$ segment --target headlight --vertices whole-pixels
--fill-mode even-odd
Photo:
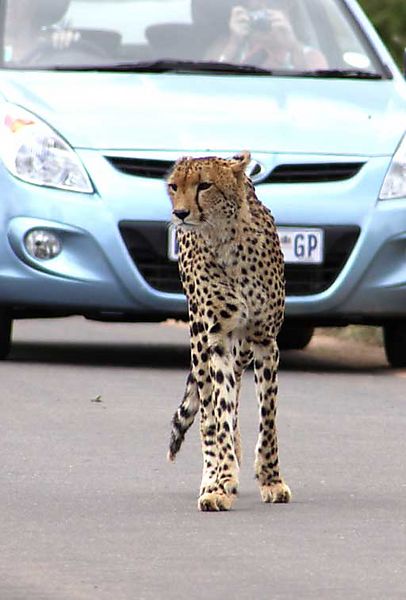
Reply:
[[[385,177],[380,193],[379,197],[381,200],[402,198],[406,197],[406,136],[405,134],[393,157],[388,171]]]
[[[38,185],[54,187],[79,192],[92,193],[94,190],[87,173],[78,156],[67,142],[47,124],[30,112],[15,105],[6,103],[0,114],[0,157],[10,172],[15,176],[27,182]]]

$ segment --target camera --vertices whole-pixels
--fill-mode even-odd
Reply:
[[[257,10],[255,11],[250,11],[249,15],[250,19],[250,26],[253,31],[262,32],[269,32],[271,29],[272,22],[267,10]]]

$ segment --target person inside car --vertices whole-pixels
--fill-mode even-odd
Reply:
[[[207,59],[227,63],[246,64],[268,69],[285,69],[308,70],[327,68],[327,63],[322,53],[315,49],[301,43],[296,36],[285,9],[283,0],[242,0],[240,4],[233,7],[230,15],[228,35],[217,41],[210,49],[207,55]]]
[[[4,62],[9,63],[21,63],[30,64],[36,55],[45,47],[50,47],[54,49],[64,49],[79,40],[80,34],[68,28],[55,26],[64,16],[70,4],[70,0],[19,0],[8,3],[6,17],[4,39]]]

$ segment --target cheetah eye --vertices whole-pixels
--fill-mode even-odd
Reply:
[[[169,184],[168,185],[169,189],[170,189],[175,192],[177,191],[177,184],[171,183]]]
[[[208,182],[201,182],[200,184],[199,182],[197,189],[199,192],[202,191],[209,189],[212,185],[212,183]]]

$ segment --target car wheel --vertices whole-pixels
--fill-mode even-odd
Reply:
[[[314,327],[290,323],[288,325],[284,324],[278,336],[278,345],[281,350],[300,350],[305,348],[311,340],[314,332]]]
[[[7,311],[3,310],[0,310],[0,360],[5,359],[8,355],[10,351],[11,346],[12,326],[12,319]]]
[[[406,321],[401,321],[388,324],[383,327],[384,337],[384,346],[387,359],[390,365],[395,368],[406,367]]]

